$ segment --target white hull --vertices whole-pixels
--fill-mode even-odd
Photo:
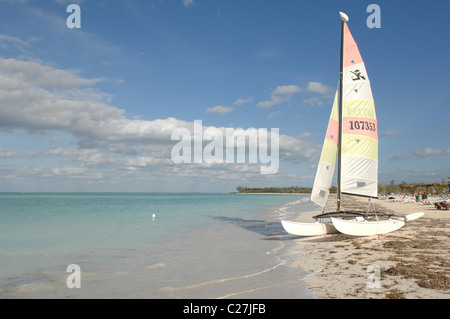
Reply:
[[[333,224],[338,231],[345,234],[353,236],[369,236],[388,233],[399,229],[405,225],[405,221],[392,219],[391,220],[375,221],[358,221],[346,220],[339,218],[332,218]]]
[[[413,213],[405,216],[407,220],[407,221],[411,221],[419,218],[423,216],[425,214],[422,212],[416,212],[418,213]]]
[[[337,230],[331,222],[327,223],[321,222],[308,223],[282,220],[281,221],[284,229],[290,234],[298,236],[317,236],[335,233],[337,233]]]
[[[397,230],[406,225],[406,221],[414,220],[424,215],[421,213],[415,213],[402,217],[394,217],[388,220],[372,221],[367,221],[345,220],[341,218],[331,218],[333,224],[338,231],[345,234],[353,236],[369,236],[389,233]]]

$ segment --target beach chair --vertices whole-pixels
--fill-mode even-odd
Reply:
[[[437,202],[448,201],[450,200],[450,197],[443,197],[438,199],[432,200],[423,200],[422,203],[426,205],[431,205],[437,203]]]
[[[434,204],[437,209],[444,209],[448,210],[450,209],[450,205],[449,201],[440,201],[442,202],[437,202]]]
[[[393,200],[392,198],[391,201],[396,202],[400,202],[404,201],[404,199],[408,196],[405,195],[401,198],[396,198],[396,196]]]
[[[409,196],[403,199],[403,203],[413,203],[413,202],[415,203],[416,201],[414,197],[409,197]]]

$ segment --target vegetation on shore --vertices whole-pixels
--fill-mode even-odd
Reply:
[[[256,188],[252,188],[240,186],[237,187],[237,192],[240,193],[297,193],[310,194],[312,189],[307,187],[300,187],[296,186],[286,187],[276,187]]]
[[[429,183],[406,183],[404,180],[396,184],[394,180],[391,180],[389,184],[378,184],[379,194],[390,194],[392,193],[397,194],[401,193],[406,194],[426,193],[431,194],[442,194],[450,192],[450,182],[446,182],[443,178],[441,182]]]
[[[393,193],[397,194],[402,193],[404,194],[408,193],[412,194],[417,193],[421,194],[425,192],[432,194],[442,194],[450,191],[450,184],[444,181],[440,182],[426,184],[424,183],[407,183],[403,181],[396,184],[394,180],[387,184],[379,184],[378,187],[379,194],[389,194]],[[236,191],[239,193],[297,193],[310,194],[312,189],[311,187],[301,187],[297,186],[283,187],[273,187],[257,188],[238,186]],[[330,190],[331,193],[336,193],[336,187],[332,186]]]

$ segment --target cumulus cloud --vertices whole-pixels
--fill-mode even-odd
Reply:
[[[192,133],[194,129],[194,123],[172,118],[148,120],[129,119],[124,110],[112,105],[110,95],[97,89],[95,85],[108,79],[101,78],[86,79],[78,71],[60,69],[34,61],[0,58],[0,130],[5,134],[13,134],[18,130],[25,132],[30,136],[50,136],[56,132],[61,132],[70,136],[72,140],[69,144],[54,142],[52,149],[42,149],[42,145],[22,153],[0,146],[0,158],[7,159],[18,157],[36,165],[22,166],[18,164],[0,167],[8,183],[24,182],[32,176],[36,177],[36,188],[44,181],[53,182],[64,177],[78,183],[102,183],[107,187],[114,184],[121,185],[127,181],[134,185],[145,183],[177,183],[180,177],[192,180],[204,178],[206,169],[211,178],[236,182],[244,178],[256,180],[261,179],[259,166],[248,164],[213,164],[179,165],[174,164],[170,157],[172,149],[176,142],[171,140],[171,134],[175,129],[183,128]],[[297,163],[317,160],[320,151],[308,132],[297,137],[280,135],[280,159]],[[298,90],[295,86],[277,87],[274,93],[282,95],[294,94]],[[232,108],[218,106],[210,109],[211,112],[228,113]],[[41,159],[50,159],[43,166]],[[219,130],[226,132],[222,126]]]
[[[234,105],[241,106],[246,103],[252,102],[253,100],[253,98],[248,98],[246,99],[241,98],[237,99],[234,103]]]
[[[21,83],[40,88],[52,90],[60,90],[78,87],[83,87],[92,86],[107,79],[101,78],[87,79],[80,76],[76,70],[64,70],[58,69],[33,61],[25,61],[14,59],[8,59],[0,58],[0,68],[4,74],[8,74],[7,82],[11,82],[10,86],[19,86]]]
[[[274,106],[291,100],[292,96],[299,93],[314,94],[318,94],[320,97],[312,97],[308,99],[303,101],[306,105],[316,105],[323,106],[322,98],[329,98],[332,92],[331,88],[325,85],[318,82],[309,82],[305,88],[295,85],[290,85],[278,86],[270,92],[271,98],[272,99],[268,100],[259,102],[258,106],[262,108],[270,108]]]
[[[34,37],[31,37],[26,40],[23,40],[19,38],[7,35],[1,34],[0,35],[0,45],[3,49],[7,49],[11,47],[11,46],[18,50],[23,52],[24,51],[30,46],[32,42],[41,41],[42,37],[38,38]]]
[[[207,114],[208,113],[212,113],[225,114],[229,113],[233,111],[233,108],[231,107],[223,106],[219,105],[214,107],[206,109]]]
[[[271,113],[266,117],[269,119],[271,119],[277,116],[282,114],[282,112],[280,111],[276,111]]]
[[[296,85],[285,85],[283,86],[277,86],[271,93],[271,99],[269,100],[263,101],[258,103],[258,106],[262,108],[270,108],[274,106],[275,105],[288,101],[291,99],[292,95],[298,93],[302,91],[302,88]]]
[[[71,133],[75,137],[79,139],[91,139],[101,141],[116,142],[133,140],[138,141],[154,142],[168,137],[173,129],[184,123],[174,119],[147,121],[129,119],[125,117],[125,111],[109,104],[105,100],[107,95],[91,87],[104,79],[87,79],[80,76],[75,71],[55,69],[51,67],[34,62],[22,61],[0,58],[0,130],[8,131],[16,129],[22,129],[31,133],[59,130]],[[73,94],[72,90],[77,90],[78,95]]]
[[[302,90],[302,88],[298,86],[294,85],[286,85],[284,86],[277,86],[275,90],[273,90],[272,95],[290,95],[301,92]]]
[[[309,83],[305,90],[308,92],[312,93],[316,93],[324,95],[327,94],[333,93],[333,91],[331,87],[325,85],[318,82],[309,82]]]
[[[312,134],[308,132],[306,132],[298,136],[294,137],[283,135],[280,136],[280,157],[285,160],[296,164],[304,162],[314,162],[318,160],[320,155],[321,146],[315,144]]]
[[[315,96],[313,97],[308,98],[310,99],[303,100],[303,103],[310,106],[323,106],[324,104],[324,103],[320,97],[315,97]]]

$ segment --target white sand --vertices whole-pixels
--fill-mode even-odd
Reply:
[[[438,210],[432,205],[425,205],[421,202],[414,203],[394,202],[387,200],[372,200],[378,211],[389,211],[401,215],[417,212],[425,212],[424,216],[417,220],[409,222],[401,229],[385,235],[366,237],[352,237],[341,234],[295,239],[298,244],[295,249],[301,256],[292,263],[312,273],[304,281],[305,285],[312,290],[317,298],[450,298],[450,210]],[[367,199],[346,197],[343,202],[346,206],[357,203],[367,205]],[[309,217],[303,216],[302,220]],[[331,203],[335,200],[330,199]]]

